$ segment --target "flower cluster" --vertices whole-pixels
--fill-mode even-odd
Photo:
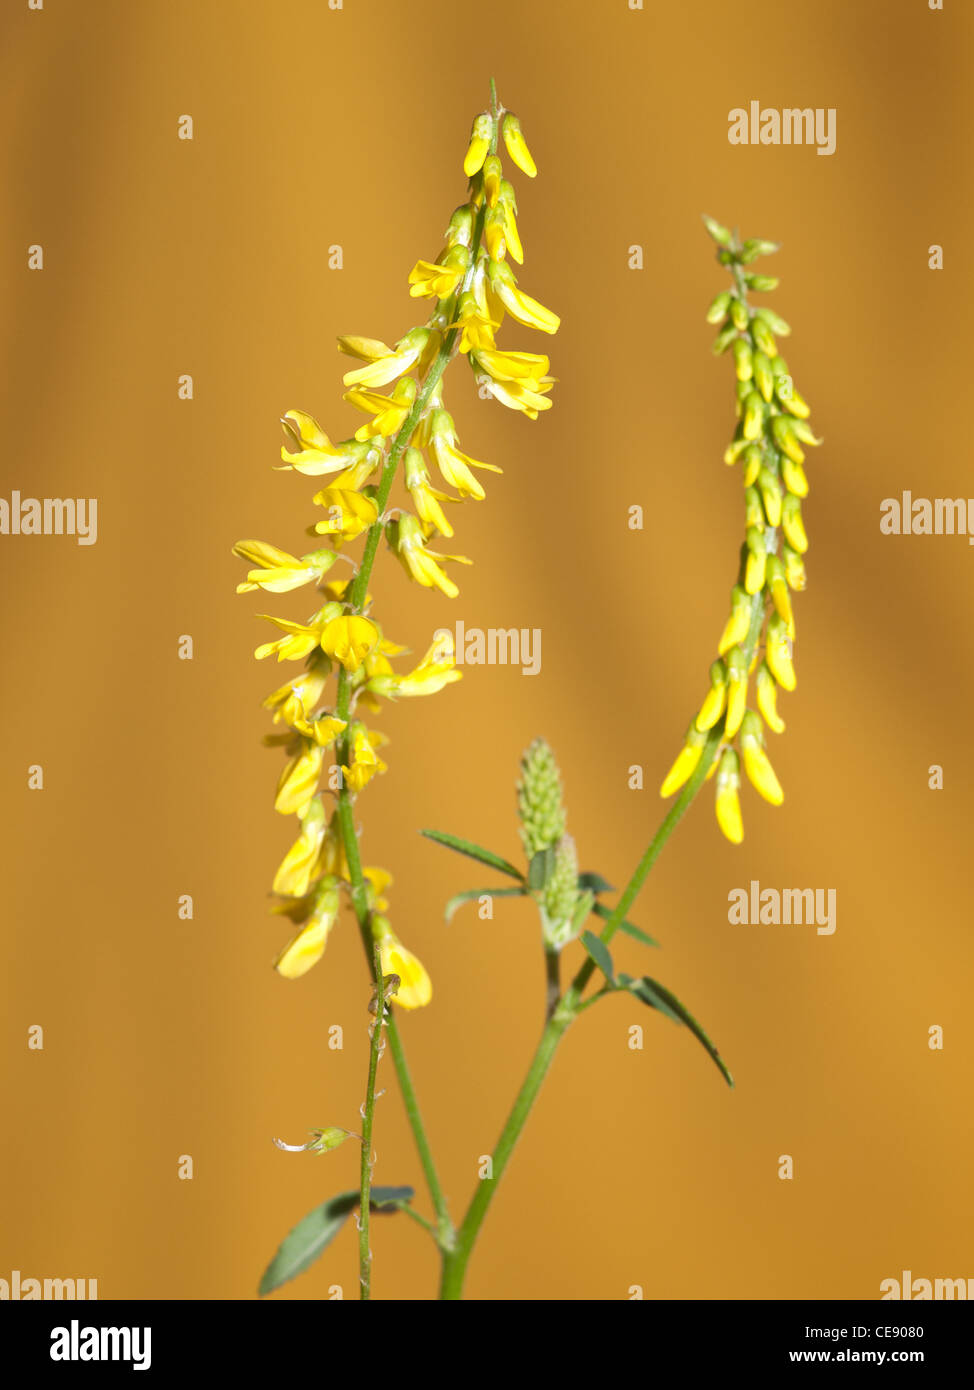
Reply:
[[[559,951],[579,934],[593,904],[593,894],[580,888],[575,840],[566,833],[566,814],[563,802],[560,774],[553,752],[544,739],[538,737],[526,750],[521,761],[521,776],[517,787],[521,838],[529,863],[528,886],[538,905],[541,917],[543,939],[548,950]]]
[[[810,408],[795,388],[787,365],[778,352],[776,337],[789,334],[789,325],[769,308],[751,308],[746,291],[773,291],[778,280],[747,269],[758,257],[776,251],[775,243],[758,240],[743,241],[711,219],[705,219],[708,231],[719,247],[718,260],[731,269],[735,287],[716,296],[706,320],[721,327],[713,351],[732,353],[737,381],[737,430],[724,455],[726,464],[742,466],[745,495],[746,531],[737,583],[731,592],[731,611],[718,645],[718,657],[710,667],[710,688],[660,791],[665,798],[675,792],[693,775],[711,731],[720,726],[723,738],[707,776],[716,772],[716,815],[722,832],[735,844],[744,838],[739,796],[741,762],[748,779],[765,799],[778,806],[784,794],[765,750],[765,727],[779,734],[785,727],[777,707],[777,688],[796,689],[793,650],[795,630],[791,593],[805,588],[804,554],[809,546],[802,516],[802,500],[808,495],[804,446],[820,445],[807,421]],[[749,708],[752,675],[756,709]]]
[[[279,813],[297,818],[300,832],[274,877],[275,910],[291,918],[298,930],[274,964],[287,979],[303,975],[322,955],[345,891],[358,909],[364,901],[372,938],[379,945],[382,971],[400,977],[397,1002],[409,1009],[430,1000],[431,983],[423,966],[398,940],[385,913],[389,875],[379,868],[358,869],[341,809],[387,767],[380,754],[386,738],[365,722],[388,699],[431,694],[460,679],[450,639],[442,635],[412,670],[397,671],[390,659],[406,650],[388,639],[373,613],[368,583],[382,535],[412,581],[454,598],[459,590],[444,565],[471,561],[432,549],[434,535],[450,537],[449,504],[485,496],[477,470],[502,471],[462,453],[442,389],[443,370],[457,353],[464,354],[484,388],[505,405],[534,419],[551,405],[548,356],[498,348],[494,337],[505,316],[549,334],[557,330],[559,318],[520,289],[507,258],[523,263],[515,196],[497,152],[500,135],[514,164],[531,177],[537,173],[516,117],[494,105],[476,118],[463,166],[470,181],[469,198],[451,217],[437,261],[418,261],[409,274],[410,296],[432,301],[430,317],[394,344],[357,336],[339,337],[338,350],[362,363],[344,374],[345,400],[368,417],[351,438],[333,443],[312,415],[293,409],[283,417],[282,469],[325,481],[313,499],[322,515],[309,530],[318,547],[299,557],[262,541],[244,540],[233,549],[250,567],[237,592],[287,593],[305,585],[315,588],[317,607],[303,622],[267,614],[278,635],[256,649],[256,658],[304,662],[303,669],[263,702],[283,730],[265,739],[288,755],[274,802]],[[403,504],[389,508],[390,493],[402,464]],[[331,572],[339,559],[352,565],[352,576],[335,580]],[[357,564],[345,550],[360,538],[364,546]],[[338,810],[326,813],[325,795],[338,794]],[[433,467],[447,489],[433,483]]]

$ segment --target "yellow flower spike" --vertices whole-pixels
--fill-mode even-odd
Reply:
[[[282,814],[303,816],[311,803],[316,790],[323,762],[323,748],[315,743],[302,738],[300,750],[288,763],[282,771],[279,781],[274,805],[276,810]]]
[[[272,623],[284,632],[285,636],[273,642],[262,644],[256,648],[254,654],[256,659],[260,660],[276,654],[278,661],[301,659],[311,653],[318,644],[321,631],[317,625],[307,626],[268,614],[260,614],[259,616]]]
[[[399,379],[390,397],[359,387],[355,387],[346,392],[343,398],[360,410],[374,416],[372,421],[359,427],[355,435],[357,441],[364,443],[377,436],[387,437],[396,433],[404,422],[415,400],[418,390],[417,382],[411,377]]]
[[[409,273],[410,297],[417,297],[444,299],[455,293],[463,280],[469,267],[470,255],[468,248],[457,245],[448,251],[442,263],[419,260]]]
[[[722,755],[717,775],[716,802],[716,816],[721,830],[729,841],[739,845],[743,839],[743,828],[739,798],[739,759],[733,749],[727,748]]]
[[[781,525],[785,536],[791,548],[800,554],[806,553],[808,549],[808,541],[804,526],[799,498],[790,493],[785,496],[782,511]]]
[[[274,967],[281,976],[288,979],[295,979],[305,974],[322,957],[330,933],[337,919],[339,908],[339,895],[335,879],[328,879],[318,888],[311,917],[275,960]]]
[[[725,655],[729,650],[746,639],[750,628],[751,616],[751,600],[745,589],[736,585],[731,591],[731,613],[718,644],[718,651],[721,656]]]
[[[426,546],[418,520],[404,512],[400,517],[387,528],[390,542],[409,576],[424,587],[436,587],[448,597],[456,597],[459,592],[458,586],[450,579],[440,567],[439,561],[451,561],[466,564],[472,563],[467,557],[455,555],[443,555],[429,550]]]
[[[727,696],[727,672],[723,661],[715,661],[710,668],[711,689],[705,698],[694,724],[696,731],[704,733],[714,726],[723,714],[726,706]]]
[[[791,645],[786,622],[776,612],[770,619],[767,626],[765,659],[768,667],[777,682],[786,690],[793,691],[796,687],[797,682],[791,654]]]
[[[744,586],[747,593],[752,596],[760,592],[764,587],[768,555],[764,537],[761,531],[756,528],[748,528],[746,535],[747,554]]]
[[[742,723],[740,734],[741,754],[746,774],[751,783],[763,798],[773,805],[781,805],[784,799],[783,790],[763,746],[763,734],[760,718],[753,711],[748,711]]]
[[[315,799],[310,804],[302,818],[301,833],[286,855],[278,869],[273,884],[273,892],[282,896],[303,897],[308,891],[326,835],[326,825],[324,811],[319,799]]]
[[[338,350],[350,356],[369,363],[373,363],[392,354],[393,350],[381,340],[353,335],[342,335],[337,338]]]
[[[513,113],[507,112],[503,118],[502,135],[508,154],[517,167],[531,179],[537,175],[537,167],[524,138],[519,120]]]
[[[782,495],[780,485],[774,474],[765,467],[758,476],[758,486],[769,525],[776,528],[780,525],[782,514]]]
[[[756,677],[756,697],[759,710],[767,725],[777,734],[785,731],[785,722],[777,711],[777,685],[766,664],[762,663],[758,669]]]
[[[440,472],[447,484],[457,489],[461,496],[482,500],[485,496],[485,491],[470,469],[477,468],[498,473],[502,471],[499,467],[473,459],[456,448],[456,432],[452,418],[446,410],[441,409],[434,411],[431,420],[430,447]]]
[[[743,650],[739,647],[734,647],[728,652],[726,661],[728,676],[727,703],[724,728],[727,739],[733,739],[739,730],[746,708],[748,681],[748,664]]]
[[[393,931],[387,918],[379,914],[372,913],[372,937],[379,945],[381,969],[384,975],[394,974],[399,977],[399,988],[392,998],[394,1002],[407,1009],[419,1008],[428,1004],[432,997],[432,985],[429,975],[417,957],[404,947]]]
[[[326,519],[316,523],[314,529],[316,533],[329,535],[346,540],[354,539],[374,524],[378,516],[377,507],[372,498],[360,493],[330,486],[315,494],[314,502],[327,510]]]
[[[786,454],[782,460],[782,477],[788,491],[799,498],[805,498],[809,491],[809,485],[802,465],[794,463]]]
[[[426,527],[433,527],[446,537],[452,536],[454,532],[443,511],[441,502],[455,500],[430,486],[429,473],[419,449],[410,446],[403,457],[405,484],[416,508],[417,514]]]
[[[560,324],[560,318],[552,311],[521,291],[517,286],[514,274],[506,263],[491,259],[488,263],[487,280],[490,288],[510,315],[520,323],[554,335]]]
[[[769,556],[767,564],[767,584],[776,610],[787,624],[788,634],[792,639],[795,635],[794,619],[784,563],[778,556]]]
[[[432,334],[428,328],[415,328],[405,335],[397,344],[394,350],[363,367],[344,373],[343,381],[346,386],[358,385],[368,388],[373,388],[385,386],[408,371],[419,361],[426,349]]]
[[[481,170],[488,154],[493,136],[494,122],[489,113],[483,112],[474,119],[470,140],[463,164],[463,172],[469,179]]]
[[[802,591],[806,584],[806,571],[800,555],[787,545],[783,547],[782,556],[787,582],[792,591]]]
[[[346,670],[353,673],[359,669],[366,657],[377,644],[380,638],[379,630],[369,618],[355,614],[345,614],[332,618],[325,626],[320,636],[321,649],[339,661]]]

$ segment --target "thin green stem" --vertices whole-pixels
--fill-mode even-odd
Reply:
[[[371,1298],[370,1214],[372,1163],[372,1140],[375,1105],[375,1084],[380,1053],[385,1006],[384,999],[384,979],[381,969],[378,946],[374,950],[373,968],[375,979],[375,1019],[370,1031],[370,1053],[361,1142],[359,1233],[360,1299],[366,1301]]]
[[[363,611],[384,525],[383,517],[401,458],[446,369],[456,353],[460,330],[457,324],[446,333],[439,350],[423,380],[415,400],[394,439],[383,464],[376,494],[377,519],[367,532],[359,566],[348,592],[347,603],[350,612],[359,614]],[[406,1105],[407,1113],[436,1212],[440,1243],[447,1247],[452,1241],[453,1229],[432,1157],[395,1020],[390,1018],[387,1030],[399,1083]],[[337,795],[337,814],[348,866],[352,902],[368,961],[374,976],[367,883],[363,874],[354,817],[354,799],[343,781]],[[457,297],[470,289],[484,232],[486,200],[477,212],[471,246],[470,264]],[[338,677],[335,715],[348,723],[354,694],[349,672],[343,666]],[[336,753],[338,764],[348,766],[349,738],[347,729],[337,742]],[[492,110],[495,116],[491,149],[497,149],[496,94],[492,81],[491,90]]]

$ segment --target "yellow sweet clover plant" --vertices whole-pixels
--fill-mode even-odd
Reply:
[[[425,836],[507,876],[507,886],[464,890],[446,905],[447,919],[474,898],[528,897],[537,906],[545,971],[544,1025],[538,1046],[492,1155],[492,1174],[479,1182],[461,1223],[454,1225],[442,1190],[399,1035],[394,1007],[423,1007],[433,996],[429,974],[391,929],[385,894],[392,879],[383,869],[362,867],[353,810],[356,797],[386,765],[378,752],[385,740],[370,722],[386,699],[437,692],[460,677],[449,640],[442,635],[414,669],[398,672],[390,659],[403,652],[382,632],[368,588],[382,537],[415,582],[453,598],[458,590],[443,563],[470,561],[432,549],[434,537],[454,534],[443,504],[485,495],[475,471],[492,468],[462,453],[443,396],[442,374],[456,355],[464,355],[490,395],[533,419],[551,405],[547,356],[498,348],[495,337],[505,315],[548,334],[558,329],[558,317],[521,291],[508,261],[523,262],[513,189],[503,176],[498,143],[529,178],[537,173],[516,117],[499,105],[492,82],[490,108],[475,119],[463,167],[470,181],[469,199],[453,214],[437,261],[418,261],[409,275],[411,297],[433,300],[431,316],[390,348],[375,339],[341,337],[339,349],[366,364],[345,373],[346,399],[369,417],[352,438],[333,445],[313,417],[294,410],[285,415],[284,468],[331,481],[314,497],[326,514],[312,529],[326,544],[299,557],[256,541],[239,542],[234,551],[252,566],[239,590],[282,593],[313,583],[325,601],[303,622],[271,617],[282,636],[257,648],[257,657],[304,661],[304,669],[264,701],[284,730],[267,739],[288,753],[274,805],[299,821],[299,834],[273,879],[278,907],[299,929],[275,961],[279,974],[294,980],[321,958],[344,896],[356,915],[373,978],[368,1079],[361,1136],[335,1126],[312,1131],[309,1143],[279,1147],[323,1154],[354,1136],[362,1145],[360,1185],[316,1207],[284,1240],[260,1283],[265,1295],[307,1268],[357,1209],[361,1297],[371,1293],[370,1213],[402,1210],[431,1235],[442,1257],[440,1299],[459,1299],[478,1232],[562,1038],[570,1023],[600,999],[624,992],[688,1029],[732,1086],[730,1071],[708,1035],[670,990],[650,976],[633,977],[616,969],[608,945],[619,931],[647,947],[659,944],[626,918],[655,861],[706,778],[717,772],[717,821],[730,840],[740,842],[739,761],[762,796],[780,804],[782,791],[764,749],[764,727],[781,732],[776,688],[794,689],[792,591],[803,587],[806,542],[800,504],[807,492],[802,444],[818,444],[775,340],[789,329],[771,310],[751,308],[746,292],[772,289],[776,282],[747,268],[774,244],[740,239],[710,219],[704,220],[735,283],[712,303],[707,320],[721,325],[716,351],[732,350],[738,384],[738,428],[724,458],[744,468],[746,534],[731,610],[711,673],[711,688],[661,789],[664,796],[679,793],[613,908],[601,901],[612,889],[599,873],[580,872],[554,755],[542,738],[525,751],[517,790],[524,867],[457,835],[426,829]],[[413,1189],[372,1187],[372,1143],[377,1067],[387,1039],[435,1213],[429,1221],[412,1207]],[[365,538],[350,579],[325,578],[349,545]],[[562,986],[562,953],[576,945],[584,952],[570,983]],[[400,475],[408,501],[390,507],[393,483]],[[331,749],[337,776],[326,775],[325,754]],[[452,494],[433,484],[433,466]],[[753,676],[757,710],[747,707]]]

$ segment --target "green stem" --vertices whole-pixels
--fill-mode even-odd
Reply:
[[[457,1232],[454,1248],[444,1253],[440,1293],[442,1300],[461,1299],[467,1266],[482,1224],[502,1176],[541,1088],[558,1046],[569,1025],[586,1006],[581,997],[595,966],[588,958],[578,972],[564,996],[550,1011],[540,1042],[493,1153],[491,1178],[482,1179]],[[635,899],[660,853],[699,790],[714,759],[722,737],[722,725],[718,725],[709,735],[697,766],[645,852],[602,933],[602,940],[610,940]]]
[[[384,981],[377,946],[374,951],[373,969],[375,977],[375,1021],[371,1028],[370,1053],[367,1085],[363,1116],[360,1181],[359,1240],[360,1283],[360,1298],[365,1301],[370,1300],[371,1292],[370,1210],[372,1161],[372,1140],[375,1104],[375,1087],[378,1063],[380,1053],[384,1014]]]
[[[447,332],[437,355],[430,366],[415,399],[384,460],[376,495],[377,519],[367,532],[360,564],[349,590],[347,602],[350,612],[359,614],[363,611],[383,529],[383,517],[401,458],[445,371],[456,352],[460,329],[458,324]],[[387,1029],[399,1083],[406,1105],[407,1113],[437,1215],[439,1238],[444,1247],[452,1242],[453,1230],[442,1189],[439,1183],[395,1020],[390,1017]],[[362,869],[354,817],[354,798],[343,782],[337,797],[337,813],[348,866],[352,902],[366,954],[374,973],[367,886]],[[477,212],[471,247],[470,265],[456,298],[470,289],[484,232],[486,200]],[[338,677],[335,716],[347,722],[352,709],[353,689],[348,671],[343,666]],[[347,729],[337,742],[336,754],[339,765],[348,766],[349,740]],[[497,149],[496,92],[491,81],[491,106],[495,117],[491,149]]]

